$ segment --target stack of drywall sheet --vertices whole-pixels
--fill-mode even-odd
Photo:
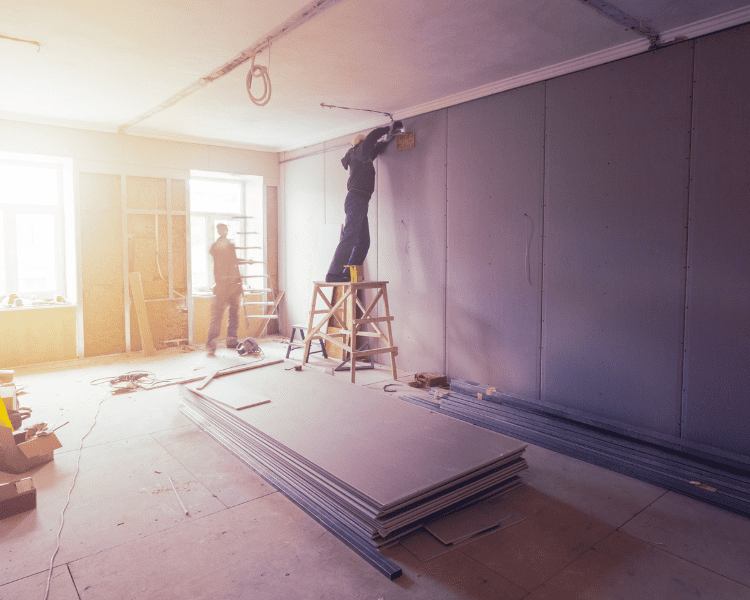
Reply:
[[[288,371],[284,363],[215,379],[200,391],[195,384],[179,387],[185,414],[360,552],[372,556],[371,550],[401,538],[435,515],[497,495],[521,484],[518,474],[526,468],[523,442],[403,402],[377,391],[353,385],[312,370]],[[272,399],[270,403],[243,410],[233,410],[226,405],[248,393]]]
[[[750,514],[750,459],[713,448],[657,433],[643,431],[631,426],[584,414],[568,408],[526,401],[498,393],[495,389],[455,378],[450,384],[451,392],[436,391],[434,411],[562,453],[725,508],[746,516]],[[423,398],[407,395],[399,397],[411,403],[424,403]]]

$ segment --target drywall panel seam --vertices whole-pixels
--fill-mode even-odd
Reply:
[[[76,353],[78,358],[84,357],[85,347],[84,341],[83,288],[83,270],[82,239],[80,187],[80,171],[77,164],[74,167],[74,213],[76,268]]]
[[[188,344],[194,345],[194,313],[192,289],[192,268],[191,225],[190,212],[191,208],[190,195],[190,180],[188,176],[185,180],[185,205],[186,209],[185,230],[186,276],[186,305],[188,312]]]
[[[688,388],[689,360],[688,356],[689,324],[688,313],[690,308],[688,298],[690,286],[690,266],[691,218],[690,210],[691,206],[693,161],[692,145],[693,143],[695,115],[694,90],[695,84],[695,58],[696,44],[692,41],[691,64],[690,93],[689,99],[691,107],[689,112],[690,118],[688,140],[688,170],[685,239],[684,292],[683,324],[682,339],[683,352],[682,359],[682,383],[680,413],[678,436],[682,438],[682,430],[686,423],[686,418],[688,407]]]
[[[543,358],[544,336],[544,313],[545,249],[545,209],[548,198],[547,173],[547,168],[548,104],[548,95],[547,84],[546,80],[543,84],[544,104],[543,108],[542,169],[542,187],[539,230],[540,239],[539,280],[539,342],[537,399],[541,401],[544,364]]]
[[[449,241],[448,232],[448,203],[449,199],[448,188],[448,150],[450,145],[449,112],[450,108],[445,110],[445,126],[446,130],[445,141],[444,168],[444,224],[444,236],[445,242],[443,250],[444,254],[443,259],[443,267],[444,271],[443,276],[444,283],[443,292],[443,373],[447,373],[447,330],[448,290],[448,245]]]
[[[172,182],[171,178],[166,178],[166,192],[167,214],[167,235],[168,239],[167,243],[168,261],[168,279],[169,277],[168,288],[169,298],[174,299],[173,247],[172,238],[173,234],[172,219]]]
[[[128,238],[127,209],[127,176],[121,173],[121,207],[123,258],[124,294],[125,339],[126,345],[126,354],[131,354],[130,317],[129,286]]]

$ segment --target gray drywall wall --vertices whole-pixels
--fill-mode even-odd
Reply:
[[[681,44],[547,82],[546,170],[544,224],[542,401],[612,418],[657,432],[680,435],[680,421],[690,110],[692,63],[691,44]]]
[[[378,188],[379,192],[378,227],[380,242],[378,248],[378,279],[388,281],[388,295],[390,312],[394,319],[392,326],[394,340],[399,349],[397,368],[418,372],[423,371],[444,373],[445,310],[444,306],[445,264],[446,185],[445,181],[446,111],[440,111],[404,121],[405,131],[415,134],[415,148],[398,151],[395,138],[378,160]]]
[[[283,275],[285,295],[281,315],[281,331],[285,334],[290,333],[292,324],[307,324],[312,299],[313,281],[324,279],[326,273],[318,273],[316,267],[319,240],[324,222],[325,212],[323,185],[324,180],[323,153],[316,155],[289,161],[282,164],[285,200],[280,216],[280,224],[282,228],[281,243],[283,250]]]
[[[750,117],[744,105],[750,92],[749,25],[407,120],[407,130],[416,131],[416,149],[398,153],[391,147],[377,162],[379,194],[369,212],[380,242],[367,278],[388,280],[399,368],[441,371],[441,360],[448,375],[473,380],[518,397],[553,404],[750,456],[750,368],[750,307],[748,210]],[[287,202],[293,209],[307,193],[328,219],[342,218],[346,173],[338,172],[339,151],[330,150],[325,158],[296,167],[286,176]],[[306,288],[298,304],[307,312],[310,296]],[[526,248],[532,220],[533,226],[526,277]],[[288,286],[307,286],[309,281],[288,278]],[[446,205],[443,215],[437,210],[438,198]],[[291,253],[302,265],[302,250]]]
[[[543,193],[544,84],[540,83],[471,102],[448,109],[447,183],[448,196],[446,318],[446,358],[448,374],[497,387],[498,391],[526,399],[537,399],[539,387],[539,307],[541,209]]]
[[[747,198],[750,187],[750,113],[747,108],[750,95],[750,28],[744,27],[697,40],[695,44],[695,77],[691,172],[688,283],[686,318],[686,367],[683,424],[683,437],[750,456],[750,203]]]

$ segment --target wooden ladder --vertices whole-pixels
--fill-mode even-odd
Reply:
[[[319,339],[329,342],[339,347],[349,355],[351,363],[351,383],[355,382],[356,362],[359,357],[371,357],[377,354],[390,353],[393,380],[397,379],[396,358],[399,349],[394,345],[391,324],[394,319],[390,314],[387,293],[387,281],[355,281],[341,283],[313,282],[314,287],[308,327],[304,342],[305,346],[302,364],[307,362],[312,341]],[[366,337],[384,341],[384,347],[379,348],[357,349],[356,343],[357,337]],[[357,295],[360,290],[375,290],[375,297],[366,307]],[[340,288],[341,294],[335,301],[328,299],[323,291],[329,288]],[[342,329],[331,334],[321,330],[329,324],[329,318]],[[382,304],[382,316],[373,316],[373,309]],[[318,299],[323,299],[325,308],[317,309]],[[363,328],[369,325],[376,331],[368,331]],[[361,310],[361,315],[357,316],[357,308]]]
[[[260,328],[256,337],[262,337],[270,321],[278,318],[278,308],[284,293],[283,291],[275,291],[271,286],[271,278],[267,273],[261,274],[249,274],[241,273],[242,285],[242,307],[246,326],[249,332],[249,324],[255,320],[260,320]],[[266,263],[263,261],[258,261],[246,258],[241,258],[237,261],[241,269],[246,266]],[[248,250],[261,250],[263,246],[248,246],[246,240],[243,246],[236,246],[236,250],[243,251],[243,255]],[[257,231],[241,231],[237,233],[244,236],[261,235]],[[233,219],[252,219],[254,216],[234,216]],[[248,300],[247,296],[259,296],[263,299],[259,300]],[[260,315],[252,311],[255,307],[262,307]],[[256,285],[250,285],[251,280],[261,280]]]

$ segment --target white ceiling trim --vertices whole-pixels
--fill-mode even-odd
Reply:
[[[660,37],[662,41],[673,41],[679,38],[691,39],[750,22],[750,6],[746,6],[732,11],[663,32]]]
[[[651,42],[643,37],[633,41],[533,71],[448,96],[394,113],[394,119],[404,119],[453,106],[491,95],[558,77],[632,56],[647,51]],[[666,31],[660,34],[661,43],[666,44],[691,39],[750,22],[750,6],[749,6]],[[352,134],[384,124],[383,118],[371,120],[358,130],[344,129],[308,139],[299,144],[278,149],[281,152],[309,146],[338,137]]]
[[[430,112],[593,67],[647,51],[649,46],[649,40],[639,37],[632,41],[610,48],[468,90],[409,107],[394,113],[394,118],[403,119]],[[365,122],[343,125],[339,128],[300,140],[288,146],[270,147],[247,143],[187,135],[178,135],[160,132],[131,132],[131,136],[195,144],[268,152],[281,152],[305,148],[323,142],[370,129],[388,122],[388,118],[377,116]],[[691,39],[750,22],[750,5],[741,8],[662,32],[659,37],[662,44]],[[10,121],[118,134],[118,127],[95,122],[84,122],[48,117],[16,114],[0,110],[0,118]],[[340,0],[312,0],[307,6],[334,5]]]

